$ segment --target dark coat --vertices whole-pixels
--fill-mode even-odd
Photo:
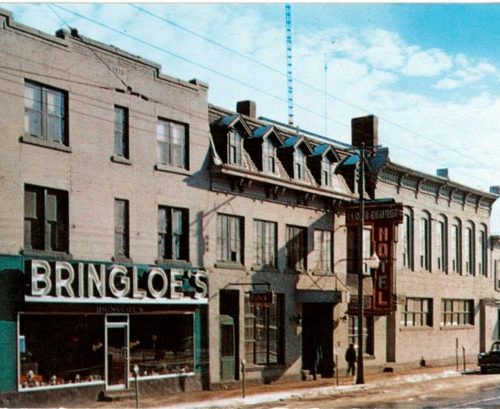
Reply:
[[[349,347],[346,351],[345,355],[345,359],[348,363],[352,363],[356,362],[356,352],[354,348],[355,347]]]

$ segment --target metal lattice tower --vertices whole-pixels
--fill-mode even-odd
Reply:
[[[289,3],[285,4],[286,24],[286,50],[287,72],[287,88],[288,110],[288,125],[294,125],[293,104],[293,82],[292,59],[292,44],[291,21],[291,7]]]

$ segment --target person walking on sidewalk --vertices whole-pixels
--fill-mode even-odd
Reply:
[[[320,362],[322,359],[322,351],[321,346],[316,339],[314,342],[314,355],[313,376],[313,380],[317,380],[318,369],[319,367]]]
[[[353,377],[355,374],[355,368],[356,358],[357,360],[356,352],[354,348],[354,345],[351,343],[346,351],[345,356],[345,360],[347,361],[348,365],[347,375],[353,374],[352,375]]]

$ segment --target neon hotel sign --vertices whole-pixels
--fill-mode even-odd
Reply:
[[[195,303],[206,303],[208,295],[208,276],[204,270],[188,271],[179,268],[165,269],[155,266],[150,266],[145,268],[136,266],[128,267],[117,264],[109,265],[79,262],[75,263],[64,261],[49,262],[45,260],[31,260],[27,262],[26,272],[30,274],[30,291],[25,297],[25,301],[34,302],[112,303],[172,304]]]

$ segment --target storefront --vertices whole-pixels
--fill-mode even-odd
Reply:
[[[16,275],[24,281],[14,286],[23,290],[23,299],[18,298],[15,314],[17,338],[17,388],[19,392],[94,385],[101,385],[104,391],[130,388],[136,377],[141,381],[169,379],[183,377],[200,377],[204,371],[203,352],[206,348],[206,311],[208,284],[206,272],[189,267],[173,268],[167,265],[134,265],[38,259],[23,259],[23,274]],[[4,366],[2,376],[8,376],[10,371]]]

